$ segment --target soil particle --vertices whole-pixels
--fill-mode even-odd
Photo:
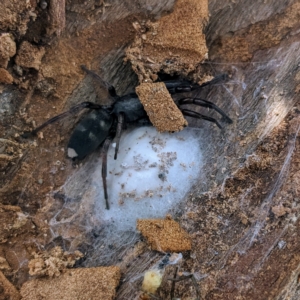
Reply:
[[[29,68],[33,68],[37,70],[39,70],[41,63],[42,57],[44,56],[45,52],[44,46],[39,48],[33,45],[26,41],[24,41],[21,45],[16,58],[16,64],[22,67]]]
[[[9,270],[11,269],[6,259],[5,258],[0,256],[0,270],[7,271],[5,270]]]
[[[76,251],[73,253],[64,252],[61,247],[57,246],[52,249],[48,252],[48,251],[41,253],[33,253],[34,259],[30,260],[28,265],[29,269],[29,273],[31,276],[38,275],[47,275],[51,277],[58,276],[69,268],[74,266],[75,262],[79,259],[83,257],[83,255],[80,251]]]
[[[281,204],[277,205],[272,207],[272,211],[277,218],[286,215],[286,214],[291,212],[291,209],[285,207]]]
[[[10,58],[11,57],[15,55],[16,51],[16,45],[10,34],[6,33],[0,35],[0,67],[7,68],[8,62]]]
[[[25,34],[27,28],[28,22],[31,20],[29,19],[35,17],[33,12],[36,6],[36,1],[30,1],[8,0],[2,0],[0,3],[0,29],[5,31],[10,30],[15,30],[19,34]]]
[[[159,219],[146,219],[137,221],[137,228],[147,240],[152,249],[163,252],[179,252],[191,250],[191,240],[188,234],[182,229],[178,223],[171,219],[168,216],[165,220]]]
[[[21,297],[19,293],[15,288],[6,278],[0,270],[0,298],[2,299],[17,300],[21,299]]]
[[[0,241],[1,243],[6,241],[9,237],[18,235],[18,234],[22,232],[22,227],[25,226],[28,220],[21,210],[20,207],[8,205],[4,205],[0,204],[0,217],[2,225],[0,227]]]
[[[114,299],[116,287],[118,286],[120,278],[120,271],[119,267],[112,266],[110,267],[84,268],[70,270],[59,277],[48,279],[36,279],[26,282],[21,289],[22,300],[33,300],[42,299],[53,300],[62,299],[66,300],[81,299]]]
[[[2,68],[0,68],[0,83],[9,84],[13,83],[13,78],[8,71]]]
[[[143,83],[135,89],[149,117],[151,122],[156,128],[160,132],[173,132],[181,130],[188,125],[181,112],[176,105],[170,95],[164,83],[160,82],[161,83]]]

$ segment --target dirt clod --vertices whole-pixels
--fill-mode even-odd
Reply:
[[[277,218],[286,215],[286,214],[291,212],[291,209],[285,207],[281,204],[277,205],[272,207],[272,211]]]
[[[27,300],[48,299],[46,300],[62,299],[66,300],[81,299],[105,299],[107,300],[114,299],[115,295],[115,291],[120,279],[120,268],[113,266],[111,267],[83,268],[70,270],[61,276],[50,279],[36,279],[26,282],[21,289],[22,300]]]
[[[0,288],[1,296],[0,294],[1,299],[19,300],[21,297],[19,293],[15,288],[6,278],[0,270]]]
[[[21,45],[19,51],[18,49],[18,54],[16,58],[16,62],[19,66],[27,68],[33,68],[37,70],[39,70],[41,63],[42,57],[44,56],[45,52],[44,46],[39,48],[33,45],[26,41],[24,41]]]
[[[0,256],[0,270],[7,271],[5,270],[9,270],[11,269],[6,259],[5,258]]]
[[[61,247],[57,246],[52,249],[48,252],[46,251],[42,253],[34,253],[34,259],[30,260],[28,265],[29,269],[29,274],[33,276],[36,275],[47,275],[51,277],[55,276],[59,276],[63,272],[65,272],[67,268],[74,266],[75,262],[83,256],[83,255],[80,251],[76,251],[73,253],[64,252]]]
[[[25,34],[27,27],[29,21],[32,16],[33,11],[35,8],[37,1],[29,1],[7,0],[2,0],[0,3],[0,30],[14,30],[20,34]]]
[[[136,91],[149,117],[151,122],[156,128],[160,133],[165,131],[170,132],[179,131],[188,125],[181,112],[176,105],[170,95],[164,83],[160,82],[161,83],[143,83],[136,88]]]
[[[139,82],[151,82],[157,79],[157,72],[162,71],[168,74],[179,73],[185,75],[194,70],[198,64],[207,58],[208,51],[206,44],[205,35],[202,33],[204,25],[207,21],[208,17],[208,5],[207,0],[192,0],[188,1],[182,0],[178,0],[172,13],[163,17],[156,22],[148,22],[143,26],[135,22],[133,26],[137,31],[137,35],[135,41],[126,51],[127,58],[132,64],[133,69],[139,77]]]
[[[10,34],[6,33],[0,35],[0,67],[6,68],[10,57],[14,56],[16,52],[16,45]]]
[[[181,228],[179,224],[170,218],[167,217],[166,219],[146,219],[137,221],[137,228],[147,240],[153,250],[164,252],[179,252],[191,250],[191,240],[187,233]]]
[[[0,68],[0,83],[9,84],[11,84],[13,82],[13,78],[8,71],[2,68]]]
[[[2,225],[0,227],[0,243],[5,241],[10,237],[15,236],[21,233],[22,233],[23,229],[22,227],[24,227],[28,221],[28,220],[25,214],[21,211],[20,207],[8,205],[4,205],[0,204],[0,217]]]

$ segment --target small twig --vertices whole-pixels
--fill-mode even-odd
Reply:
[[[194,287],[195,288],[197,297],[196,300],[200,300],[200,289],[198,284],[194,275],[191,277]]]
[[[171,298],[171,300],[174,298],[175,290],[175,282],[178,270],[178,267],[176,267],[176,268],[172,282],[171,290],[170,294]]]
[[[149,292],[145,293],[153,299],[158,300],[162,300],[162,299],[158,297],[151,293],[147,293]]]
[[[173,281],[172,286],[171,293],[173,292],[173,295],[171,294],[171,299],[175,298],[174,297],[174,292],[173,287],[175,290],[175,283],[181,281],[188,279],[191,279],[193,283],[196,293],[196,300],[200,300],[200,290],[197,282],[194,275],[192,274],[188,275],[184,275],[177,278],[174,275],[174,278],[169,278],[167,279]],[[177,269],[176,271],[175,275],[177,273]]]
[[[189,274],[191,275],[184,275],[179,277],[175,279],[171,278],[169,278],[167,279],[175,282],[179,282],[193,277],[193,274]]]

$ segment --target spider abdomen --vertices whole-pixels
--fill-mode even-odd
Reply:
[[[81,160],[88,155],[97,149],[108,135],[113,123],[113,117],[106,111],[101,109],[93,111],[86,116],[83,120],[78,123],[73,132],[70,138],[68,145],[68,156],[71,158]]]

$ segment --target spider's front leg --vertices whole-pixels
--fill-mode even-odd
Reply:
[[[183,115],[189,116],[195,118],[206,120],[214,123],[220,128],[222,128],[221,124],[214,118],[210,117],[189,109],[183,109],[181,106],[189,104],[192,104],[213,109],[221,115],[227,123],[231,124],[232,120],[228,117],[224,111],[212,102],[199,98],[193,98],[183,98],[179,100],[177,104]],[[165,83],[168,90],[171,94],[175,94],[194,91],[208,85],[214,84],[220,81],[227,79],[228,77],[225,73],[216,77],[212,80],[201,85],[187,81],[166,81]]]
[[[189,92],[200,89],[206,86],[215,84],[221,81],[227,80],[228,79],[228,75],[226,74],[222,74],[215,77],[210,81],[208,81],[200,85],[197,83],[193,83],[189,81],[185,80],[174,80],[166,81],[164,82],[170,94],[184,93]]]
[[[102,146],[101,152],[102,164],[102,179],[103,183],[104,195],[106,205],[106,209],[109,210],[110,206],[109,205],[108,199],[107,184],[106,180],[107,174],[107,153],[110,145],[114,137],[113,135],[109,135],[105,140]]]
[[[123,128],[124,128],[125,116],[124,112],[120,112],[118,115],[117,123],[116,136],[116,145],[114,158],[116,161],[119,148],[119,144]]]
[[[222,127],[217,120],[211,117],[206,116],[194,111],[186,109],[182,109],[181,107],[182,105],[191,104],[204,107],[213,109],[219,113],[225,120],[227,123],[231,124],[233,121],[227,116],[225,112],[221,110],[218,106],[211,102],[200,98],[183,98],[178,101],[178,105],[184,115],[200,119],[203,119],[208,121],[213,122],[220,128],[222,128]]]
[[[87,68],[86,66],[82,65],[81,64],[81,68],[95,80],[95,81],[106,89],[107,89],[111,97],[116,98],[118,97],[115,89],[114,86],[107,82],[102,79],[99,75],[92,71],[88,69]]]
[[[55,116],[52,118],[48,120],[36,128],[31,131],[27,131],[20,135],[24,138],[28,138],[36,135],[37,133],[38,132],[44,128],[49,125],[65,118],[76,113],[77,113],[86,108],[91,109],[100,109],[103,107],[102,106],[92,102],[83,102],[81,103],[76,105],[71,108],[67,111]]]

